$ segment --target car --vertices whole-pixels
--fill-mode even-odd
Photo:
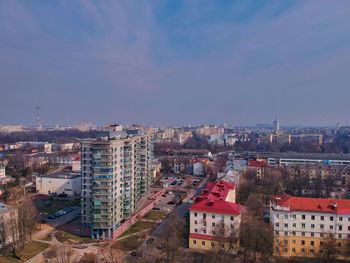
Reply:
[[[62,193],[57,196],[59,197],[64,197],[64,198],[69,196],[65,193]]]
[[[152,208],[152,210],[159,210],[161,209],[157,207],[153,207],[155,208]]]

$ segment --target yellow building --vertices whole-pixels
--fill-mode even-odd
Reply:
[[[272,201],[270,205],[271,221],[273,225],[274,237],[274,256],[299,257],[313,257],[320,256],[332,247],[334,255],[338,258],[346,258],[350,248],[350,200],[312,198],[281,196],[276,196]]]

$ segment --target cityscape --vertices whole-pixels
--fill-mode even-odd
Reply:
[[[0,263],[249,263],[314,263],[350,262],[350,123],[349,119],[350,77],[350,4],[347,0],[325,1],[206,1],[73,1],[3,0],[0,6]]]

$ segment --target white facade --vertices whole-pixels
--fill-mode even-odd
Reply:
[[[201,162],[197,162],[193,164],[193,175],[198,176],[204,176],[205,174],[205,165]]]
[[[0,165],[0,178],[5,177],[6,176],[6,172],[5,167]]]
[[[81,161],[80,159],[78,160],[73,160],[72,163],[72,171],[75,172],[80,172],[81,170]]]
[[[241,219],[241,215],[228,215],[216,213],[209,212],[204,212],[190,211],[190,233],[198,234],[202,234],[211,236],[215,236],[219,233],[214,232],[217,231],[219,226],[225,226],[225,236],[228,237],[232,234],[238,233],[238,229],[240,225]]]
[[[66,194],[69,196],[79,196],[81,193],[81,176],[63,176],[61,177],[57,176],[53,177],[47,176],[48,177],[42,176],[38,176],[35,178],[36,182],[36,189],[39,194],[42,194],[49,195],[53,193],[60,194]]]

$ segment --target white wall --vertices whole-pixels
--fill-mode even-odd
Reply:
[[[47,195],[51,193],[56,193],[58,194],[65,193],[69,196],[81,195],[81,177],[67,178],[59,178],[41,177],[37,176],[39,177],[36,177],[36,190],[41,194],[45,194]]]

